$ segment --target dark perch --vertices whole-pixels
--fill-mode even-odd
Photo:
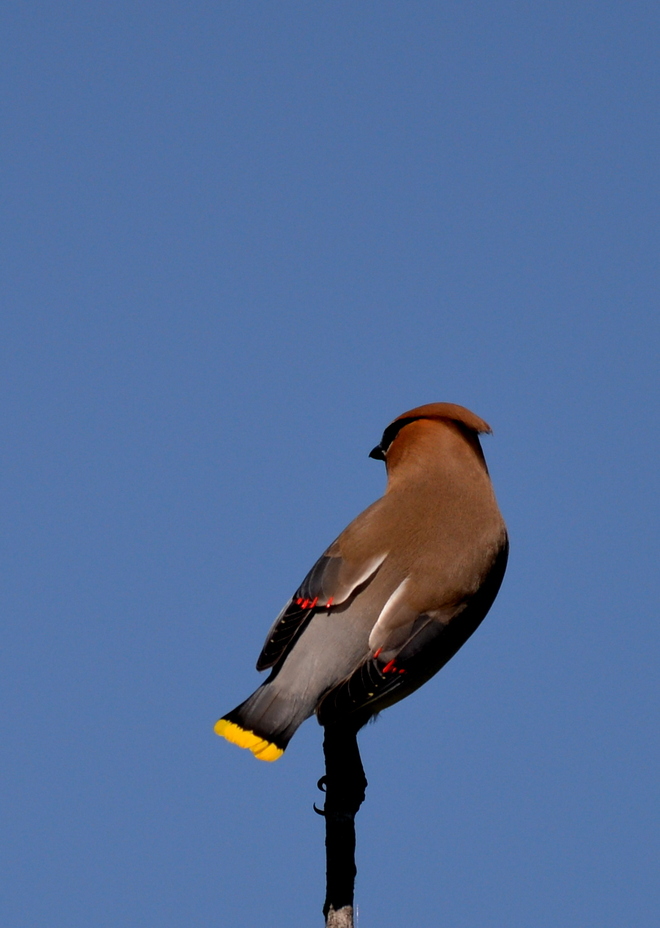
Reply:
[[[353,928],[353,907],[355,878],[357,871],[355,863],[355,816],[365,797],[367,782],[361,760],[357,740],[357,729],[353,726],[335,723],[325,726],[323,747],[325,759],[326,774],[319,782],[319,787],[325,791],[325,805],[320,814],[324,815],[326,823],[326,896],[323,912],[326,918],[326,928]]]

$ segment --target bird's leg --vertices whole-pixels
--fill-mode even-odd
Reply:
[[[353,902],[356,871],[355,858],[355,816],[364,799],[367,783],[358,748],[356,726],[334,722],[324,727],[324,750],[326,773],[323,779],[326,794],[324,810],[326,826],[326,898],[323,910],[326,920],[326,928],[353,928]]]

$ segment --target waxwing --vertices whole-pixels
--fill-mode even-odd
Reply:
[[[215,731],[230,741],[253,752],[261,760],[276,761],[301,723],[315,712],[321,725],[344,720],[359,728],[376,713],[418,689],[450,659],[480,624],[493,602],[505,572],[508,550],[507,532],[496,501],[478,436],[492,431],[487,423],[462,406],[434,402],[399,415],[385,430],[381,441],[369,455],[386,463],[387,483],[385,494],[351,522],[314,565],[273,624],[257,663],[257,670],[271,669],[267,679],[247,700],[216,722]]]

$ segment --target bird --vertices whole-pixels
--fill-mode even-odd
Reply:
[[[374,716],[419,688],[446,664],[483,621],[499,590],[506,568],[509,546],[506,527],[498,506],[478,435],[493,432],[487,423],[465,407],[450,403],[429,403],[402,413],[385,428],[381,441],[368,456],[386,463],[387,483],[384,495],[355,518],[321,555],[273,623],[256,665],[259,671],[270,670],[269,676],[249,698],[216,722],[214,732],[265,761],[278,760],[301,723],[315,713],[320,724],[346,723],[358,730]]]

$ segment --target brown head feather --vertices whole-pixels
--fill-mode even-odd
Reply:
[[[476,434],[481,433],[491,433],[492,429],[485,421],[463,406],[450,403],[432,403],[416,407],[402,414],[394,420],[386,427],[380,444],[372,450],[370,456],[380,459],[384,459],[384,453],[397,435],[401,428],[413,421],[421,419],[446,420],[457,422]]]
[[[492,429],[485,421],[463,406],[450,403],[432,403],[417,407],[404,413],[395,419],[392,424],[402,419],[449,419],[463,424],[469,429],[479,433],[491,433]]]

